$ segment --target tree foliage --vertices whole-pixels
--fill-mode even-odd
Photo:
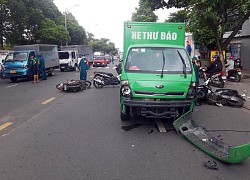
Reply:
[[[218,48],[221,55],[223,49],[226,49],[229,44],[234,37],[242,27],[243,23],[249,18],[250,14],[250,0],[232,0],[228,1],[220,0],[167,0],[169,1],[161,0],[141,0],[144,2],[149,4],[151,8],[155,9],[164,8],[169,8],[174,7],[179,8],[183,7],[189,12],[188,16],[189,20],[188,30],[193,34],[194,38],[198,43],[203,44],[207,44],[210,46],[215,43],[216,47],[213,48]],[[229,37],[224,41],[223,36],[228,29],[230,25],[233,30]],[[233,16],[235,18],[229,18]]]
[[[106,54],[117,54],[117,51],[115,47],[115,44],[111,42],[108,42],[111,40],[104,38],[100,38],[102,39],[96,39],[90,42],[89,41],[89,45],[92,45],[94,49],[94,51],[101,51],[105,53]]]
[[[65,15],[60,12],[52,0],[0,0],[0,49],[2,49],[3,42],[9,47],[15,45],[41,43],[63,45],[67,43],[71,45],[79,45],[88,44],[89,40],[90,41],[104,42],[101,40],[95,40],[92,33],[87,34],[82,26],[80,26],[78,22],[75,18],[71,13],[67,13],[66,16],[67,30],[65,27]],[[114,43],[108,43],[109,39],[105,45],[101,46],[106,52],[110,52],[114,50]]]
[[[152,8],[151,8],[149,3],[147,2],[142,1],[144,0],[140,0],[139,4],[139,8],[135,8],[136,12],[132,14],[132,18],[131,19],[132,21],[143,22],[155,22],[159,19],[158,18],[155,14]]]
[[[180,10],[176,12],[172,13],[170,13],[169,18],[164,21],[166,22],[177,22],[181,23],[185,22],[188,18],[188,14],[186,10],[184,9],[182,10]]]

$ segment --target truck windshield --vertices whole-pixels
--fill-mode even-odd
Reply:
[[[16,52],[12,53],[9,53],[6,57],[5,61],[24,61],[28,59],[28,53],[26,52]]]
[[[164,48],[132,48],[129,52],[126,62],[125,69],[128,72],[133,72],[158,73],[165,73],[163,74],[172,73],[183,73],[183,63],[185,62],[186,68],[185,66],[186,73],[191,73],[191,65],[189,60],[188,55],[185,50],[186,49],[176,48],[168,48],[162,47]],[[179,52],[181,56],[180,58]],[[181,57],[183,58],[182,60]],[[164,62],[164,67],[163,65]]]
[[[69,59],[69,53],[67,52],[59,52],[59,59]]]

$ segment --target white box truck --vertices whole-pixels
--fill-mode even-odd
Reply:
[[[83,53],[87,59],[88,59],[89,63],[93,63],[93,57],[94,55],[93,48],[92,46],[84,45],[70,45],[68,46],[62,46],[60,47],[59,56],[60,69],[61,71],[68,70],[75,70],[77,66],[79,60],[82,56]]]

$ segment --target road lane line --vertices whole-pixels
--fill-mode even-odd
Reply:
[[[6,87],[9,88],[10,88],[18,85],[19,84],[16,84],[12,85]]]
[[[8,122],[4,123],[4,124],[0,126],[0,130],[2,130],[7,127],[11,125],[12,124],[14,123],[12,122]]]
[[[52,97],[47,100],[41,103],[42,104],[44,105],[47,104],[55,99],[55,97]]]

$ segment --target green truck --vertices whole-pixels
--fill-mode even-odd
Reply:
[[[250,155],[250,143],[234,147],[229,145],[214,137],[202,127],[195,123],[192,118],[192,113],[194,108],[195,90],[195,73],[189,56],[184,47],[185,31],[185,24],[181,23],[166,23],[144,22],[124,22],[124,41],[123,64],[121,78],[120,97],[121,121],[129,120],[131,116],[135,117],[139,116],[143,117],[160,118],[169,118],[174,119],[173,125],[178,133],[180,133],[188,140],[204,152],[217,159],[229,163],[238,163],[247,159]]]
[[[185,48],[185,23],[166,23],[144,22],[124,22],[124,40],[123,61],[123,65],[121,77],[120,102],[121,108],[121,120],[126,121],[131,117],[166,118],[172,118],[176,119],[194,108],[195,80],[195,73],[189,56]]]

